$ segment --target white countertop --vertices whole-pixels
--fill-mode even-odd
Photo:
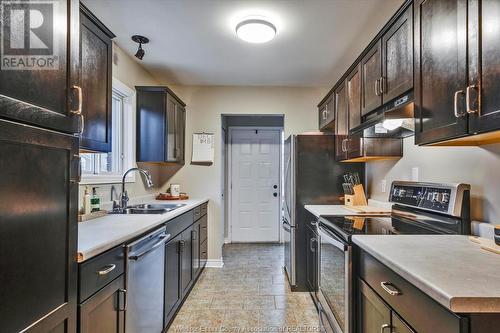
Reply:
[[[150,199],[142,201],[145,203],[181,203],[187,205],[167,213],[161,214],[112,214],[84,222],[78,223],[78,262],[82,262],[87,260],[148,231],[159,225],[192,209],[208,201],[208,199],[193,199],[177,201],[168,201]]]
[[[469,241],[468,236],[454,235],[356,235],[351,239],[361,248],[445,307],[454,312],[461,313],[500,313],[500,255],[480,249],[479,245]]]
[[[344,205],[305,205],[304,208],[315,216],[319,218],[321,216],[365,216],[368,214],[362,214],[346,209]],[[369,199],[368,201],[368,205],[378,207],[390,209],[391,208],[391,204],[387,202],[373,200]],[[386,216],[389,214],[374,214],[371,216]]]

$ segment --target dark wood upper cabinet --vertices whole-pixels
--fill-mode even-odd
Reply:
[[[25,36],[23,48],[10,48],[6,39],[3,51],[2,66],[0,78],[0,117],[53,130],[69,133],[78,133],[80,125],[80,117],[71,111],[78,112],[78,93],[80,85],[79,76],[79,0],[55,0],[47,3],[37,4],[39,11],[47,17],[41,27],[36,29],[36,35],[39,41],[44,44],[42,48],[35,48],[29,44],[30,38]],[[16,10],[25,12],[25,17],[30,16],[29,5],[22,3],[2,3],[3,9],[4,32],[17,29],[18,32],[23,28],[16,25],[9,18],[12,12]],[[26,59],[26,57],[36,58],[40,57],[39,67],[31,65],[25,67],[9,65],[15,62],[5,59]],[[54,29],[55,22],[59,22],[64,25]],[[33,33],[26,29],[25,34]]]
[[[351,72],[347,77],[347,89],[348,103],[349,125],[349,130],[361,124],[361,66],[357,65]]]
[[[463,136],[467,134],[468,128],[468,122],[465,107],[465,93],[467,85],[467,2],[463,0],[418,0],[414,2],[415,16],[415,32],[414,36],[415,68],[415,138],[416,144],[425,144]]]
[[[496,1],[480,0],[469,1],[469,86],[466,91],[469,96],[469,104],[465,106],[470,114],[470,133],[475,134],[500,129],[500,78],[500,31],[498,28],[500,25],[500,2]],[[496,138],[500,137],[497,133]]]
[[[108,29],[82,4],[80,4],[80,41],[81,45],[80,54],[82,99],[82,113],[84,117],[85,125],[81,136],[80,149],[90,151],[107,152],[111,152],[112,110],[112,39],[116,36]]]
[[[397,19],[385,33],[382,37],[382,77],[380,83],[380,88],[382,92],[383,103],[386,103],[408,91],[413,87],[413,7],[410,5]]]
[[[140,86],[136,87],[137,93],[137,155],[136,157],[138,162],[153,162],[185,164],[185,123],[186,119],[185,110],[185,105],[169,88],[165,87]]]
[[[340,161],[347,158],[348,127],[348,104],[347,97],[346,84],[344,81],[334,92],[336,116],[335,147],[335,151],[336,159]]]
[[[330,94],[318,107],[319,127],[321,131],[335,131],[335,113],[334,94]]]
[[[382,45],[380,39],[366,54],[361,61],[362,83],[362,102],[361,106],[362,112],[362,116],[374,110],[382,105],[381,79],[382,75]]]

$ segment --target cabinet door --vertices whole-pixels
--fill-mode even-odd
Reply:
[[[0,251],[2,258],[0,262],[0,327],[2,332],[18,332],[30,326],[29,332],[46,332],[61,324],[70,332],[76,331],[76,299],[77,281],[76,276],[77,266],[75,256],[76,252],[79,168],[78,141],[76,137],[0,120],[0,168],[2,172],[0,179],[0,217]]]
[[[391,333],[417,333],[409,327],[393,310],[392,315],[392,326]]]
[[[334,130],[335,111],[334,102],[334,94],[330,95],[323,104],[321,104],[318,110],[319,114],[319,126],[320,130],[325,131]]]
[[[81,149],[103,152],[111,152],[112,93],[112,49],[111,32],[103,27],[101,28],[95,20],[98,20],[83,5],[80,17],[81,28],[80,32],[81,36],[81,56],[80,60],[81,68],[81,85],[83,90],[82,113],[84,116],[85,124],[80,143]]]
[[[382,71],[381,60],[382,56],[381,41],[378,41],[368,52],[362,60],[361,62],[362,82],[362,116],[372,111],[382,105],[381,82]]]
[[[465,110],[465,91],[467,84],[467,47],[466,43],[467,15],[467,5],[466,0],[418,0],[414,2],[415,10],[415,31],[414,35],[415,51],[415,140],[417,144],[422,144],[440,141],[466,135],[468,122]]]
[[[310,293],[317,291],[318,283],[317,284],[318,274],[318,258],[317,254],[318,248],[318,236],[312,227],[308,226],[306,228],[306,252],[307,254],[306,261],[307,281]]]
[[[359,333],[379,333],[390,332],[391,322],[391,310],[378,296],[369,286],[359,279],[359,308],[358,315],[360,316],[358,321],[359,325]]]
[[[166,162],[176,162],[176,148],[175,144],[176,140],[176,125],[177,101],[169,95],[167,95],[167,99],[166,104],[167,105],[166,112],[166,132],[165,130],[166,140],[165,138],[166,145],[164,148],[165,150]]]
[[[193,225],[192,236],[192,275],[194,280],[197,277],[200,272],[200,240],[201,242],[200,234],[201,236],[200,224],[201,223],[197,222]]]
[[[181,244],[181,290],[182,296],[186,295],[191,283],[192,279],[192,227],[188,227],[185,231],[182,232],[181,237],[182,237]]]
[[[469,2],[469,79],[470,85],[468,89],[470,104],[468,107],[470,113],[470,127],[469,132],[474,134],[494,130],[500,129],[500,83],[500,31],[498,28],[500,24],[500,2],[492,0],[475,0]]]
[[[120,276],[79,306],[79,333],[123,333],[125,321],[124,318],[126,292],[124,282],[124,277]]]
[[[413,13],[412,8],[411,4],[399,17],[382,37],[382,61],[383,75],[381,83],[381,89],[383,92],[383,103],[386,103],[413,88]]]
[[[347,100],[346,87],[345,82],[339,86],[335,92],[336,112],[336,130],[335,143],[336,159],[339,161],[346,159],[348,135],[348,115]]]
[[[176,161],[180,164],[185,164],[185,138],[186,114],[185,109],[182,105],[178,104],[176,106],[176,123],[175,146],[175,157]]]
[[[161,92],[151,91],[142,91],[137,88],[137,111],[136,118],[137,122],[136,127],[136,154],[138,162],[164,162],[166,158],[165,153],[165,149],[167,136],[165,132],[165,125],[167,121],[166,116],[166,101],[165,94]]]
[[[2,34],[3,44],[1,60],[0,91],[0,117],[18,121],[58,131],[69,133],[78,133],[80,118],[70,111],[78,109],[78,92],[74,87],[79,85],[79,0],[54,0],[46,2],[29,3],[25,1],[20,3],[0,1],[2,17],[0,21],[4,22]],[[30,21],[30,15],[36,14],[41,15],[41,25],[35,29],[23,29]]]
[[[164,304],[165,316],[165,320],[164,327],[168,324],[180,302],[182,296],[180,290],[180,249],[181,235],[179,235],[166,244],[165,265],[165,300]]]
[[[361,124],[361,68],[359,64],[348,76],[346,80],[347,84],[347,91],[348,107],[349,121],[348,119],[349,126],[349,130],[355,128]]]

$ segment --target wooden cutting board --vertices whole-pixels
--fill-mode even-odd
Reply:
[[[500,254],[500,246],[496,245],[497,244],[493,241],[495,240],[479,237],[473,236],[469,236],[469,240],[475,243],[480,245],[481,249],[497,254]]]
[[[346,209],[359,214],[365,214],[369,215],[371,214],[384,215],[388,215],[391,213],[391,209],[381,208],[382,207],[364,206],[345,206]]]

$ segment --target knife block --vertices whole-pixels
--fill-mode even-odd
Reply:
[[[367,201],[363,186],[362,184],[358,184],[353,187],[353,190],[354,194],[352,195],[345,194],[345,203],[343,203],[347,206],[368,206]]]

